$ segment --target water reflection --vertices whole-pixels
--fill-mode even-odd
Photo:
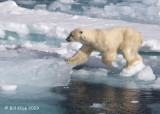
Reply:
[[[66,110],[67,114],[96,114],[100,113],[111,114],[151,114],[151,110],[148,108],[148,104],[154,103],[156,102],[160,102],[160,98],[156,95],[160,95],[160,93],[155,91],[148,91],[133,89],[121,88],[117,88],[103,84],[93,84],[81,81],[72,81],[69,86],[69,88],[55,88],[51,91],[57,92],[61,94],[64,94],[67,98],[68,99],[60,103]],[[99,109],[90,108],[89,106],[93,105],[93,103],[104,103],[106,104],[105,108]],[[137,103],[135,103],[131,101],[140,101]]]

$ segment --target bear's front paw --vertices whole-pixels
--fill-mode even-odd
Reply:
[[[65,59],[65,61],[73,64],[76,64],[76,62],[71,59],[73,58],[69,58]]]

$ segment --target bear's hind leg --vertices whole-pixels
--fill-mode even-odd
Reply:
[[[110,51],[103,52],[102,57],[102,59],[101,59],[103,63],[109,66],[112,66],[112,60],[113,62],[116,58],[116,53],[117,55],[116,50],[108,50]]]
[[[121,52],[126,61],[126,62],[125,68],[129,68],[128,67],[132,66],[136,59],[135,60],[135,56],[132,52],[131,49],[125,49],[122,51]]]
[[[139,61],[143,61],[142,57],[140,56],[138,52],[140,45],[135,46],[132,50],[132,52],[135,56],[135,60]]]
[[[142,61],[143,59],[142,58],[138,53],[138,49],[136,48],[132,48],[134,49],[125,49],[121,52],[126,61],[126,65],[125,68],[127,68],[131,66],[137,61]]]
[[[143,59],[138,53],[134,56],[136,56],[137,61],[143,61]]]
[[[131,61],[132,63],[130,64],[133,64],[137,61],[143,61],[142,57],[140,56],[138,52],[140,45],[141,44],[137,44],[134,48],[133,46],[132,52],[131,52],[134,57],[135,58]]]

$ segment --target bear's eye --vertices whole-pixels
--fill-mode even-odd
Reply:
[[[84,32],[81,31],[78,33],[82,34]]]

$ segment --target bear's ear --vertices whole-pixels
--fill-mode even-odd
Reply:
[[[81,34],[84,32],[80,31],[78,32]]]

